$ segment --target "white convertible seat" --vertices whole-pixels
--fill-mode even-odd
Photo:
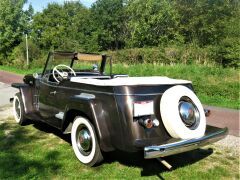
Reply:
[[[134,85],[158,85],[167,84],[165,85],[172,84],[186,84],[191,83],[191,81],[183,80],[173,79],[166,77],[154,76],[150,76],[152,77],[121,77],[110,79],[99,79],[79,77],[71,77],[70,81],[80,83],[93,85],[100,86],[115,86]]]

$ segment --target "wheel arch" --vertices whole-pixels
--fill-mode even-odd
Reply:
[[[34,91],[32,86],[30,86],[24,83],[13,83],[11,86],[18,89],[22,99],[24,107],[24,110],[26,114],[30,114],[30,113],[34,112],[33,101],[33,91]],[[14,99],[12,98],[9,100],[11,101]]]
[[[75,108],[71,109],[69,109],[65,112],[62,126],[62,130],[64,134],[68,134],[71,133],[71,129],[73,121],[74,121],[75,117],[80,116],[86,118],[91,122],[92,122],[90,117],[86,114],[80,110]]]
[[[114,150],[113,146],[112,146],[110,138],[110,134],[106,122],[106,117],[102,116],[98,116],[98,114],[100,114],[99,110],[101,109],[97,108],[96,102],[94,102],[91,100],[84,100],[78,101],[80,100],[76,101],[73,101],[66,106],[64,115],[63,119],[62,128],[63,133],[67,134],[71,133],[71,130],[74,119],[76,116],[80,116],[88,119],[93,125],[95,129],[97,138],[99,142],[100,146],[101,149],[106,152]]]

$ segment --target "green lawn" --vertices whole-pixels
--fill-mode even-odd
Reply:
[[[128,74],[131,76],[166,76],[176,78],[191,80],[193,84],[199,98],[204,104],[230,108],[239,109],[240,105],[239,92],[239,70],[229,68],[211,67],[195,65],[188,65],[160,66],[162,65],[144,64],[131,65],[113,64],[113,73],[123,73]],[[37,68],[28,70],[21,69],[12,67],[0,66],[0,70],[4,70],[13,72],[21,74],[27,74],[37,72],[41,72],[42,70],[41,68]]]
[[[114,152],[105,154],[106,159],[101,165],[92,168],[82,165],[75,156],[72,149],[69,135],[62,135],[59,131],[44,124],[35,122],[22,127],[16,124],[12,118],[4,119],[0,119],[0,179],[87,179],[138,179],[141,177],[148,179],[160,179],[158,178],[170,179],[239,179],[239,156],[235,154],[229,149],[223,149],[217,146],[212,145],[201,149],[165,158],[175,168],[170,172],[156,160],[143,160],[143,152],[130,154],[121,152]]]

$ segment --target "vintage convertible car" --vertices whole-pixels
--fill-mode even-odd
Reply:
[[[42,121],[61,130],[64,133],[71,133],[72,146],[76,156],[82,163],[91,166],[103,160],[102,152],[107,152],[115,150],[120,150],[129,152],[144,151],[144,155],[145,159],[163,157],[195,149],[205,145],[219,140],[225,137],[228,131],[226,127],[222,129],[206,125],[206,119],[204,110],[199,100],[195,94],[192,85],[190,81],[173,79],[166,77],[129,77],[124,74],[113,74],[111,57],[106,55],[88,54],[68,52],[50,52],[43,70],[42,74],[27,75],[23,78],[24,83],[13,83],[12,87],[18,88],[20,92],[15,95],[11,100],[13,101],[13,111],[16,122],[21,125],[27,121],[27,119]]]

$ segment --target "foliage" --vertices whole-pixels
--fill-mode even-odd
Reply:
[[[239,5],[238,1],[234,0],[227,1],[219,0],[194,0],[190,1],[186,0],[176,0],[174,6],[179,14],[180,18],[180,27],[181,33],[185,38],[185,42],[193,43],[202,46],[215,44],[220,43],[221,39],[225,37],[226,33],[224,28],[226,27],[228,21],[235,17],[236,13],[239,9]]]
[[[23,6],[26,1],[27,0],[1,0],[0,3],[0,64],[2,64],[5,59],[6,58],[10,55],[14,47],[20,44],[23,33],[28,31],[28,28],[27,23],[31,18],[33,11],[31,5],[27,11],[22,10]]]
[[[27,60],[26,53],[26,42],[24,41],[22,41],[19,45],[14,48],[9,58],[10,59],[10,63],[8,62],[9,66],[10,64],[14,64],[17,67],[22,67],[24,64],[26,67],[26,58]],[[28,46],[29,50],[28,53],[29,57],[29,61],[30,63],[34,61],[35,60],[40,59],[42,51],[41,53],[41,51],[35,43],[33,43],[32,39],[29,39],[28,42]]]
[[[142,61],[150,63],[157,61],[165,64],[182,62],[186,63],[197,62],[201,64],[218,64],[224,67],[232,67],[239,68],[239,63],[240,33],[239,28],[240,4],[238,0],[230,0],[226,1],[220,0],[147,0],[97,0],[90,9],[85,7],[78,1],[66,1],[62,4],[50,3],[44,10],[33,15],[33,10],[31,5],[25,12],[22,8],[26,0],[1,0],[0,5],[0,64],[7,64],[14,63],[12,57],[18,57],[23,59],[21,52],[15,49],[23,40],[23,34],[28,33],[33,43],[43,52],[51,50],[57,50],[95,52],[113,50],[122,50],[119,52],[133,53],[133,59],[140,59],[135,61]],[[132,58],[130,53],[126,58]]]
[[[74,50],[82,50],[85,44],[85,40],[87,37],[87,31],[85,31],[88,26],[88,20],[89,10],[84,7],[78,2],[67,2],[63,4],[65,5],[60,5],[55,3],[49,4],[47,8],[43,10],[43,13],[38,13],[34,16],[33,21],[33,25],[32,27],[33,31],[32,35],[36,44],[40,47],[44,49],[51,49]]]
[[[215,63],[210,60],[216,57],[216,56],[215,52],[213,55],[211,47],[202,48],[196,47],[190,45],[180,46],[172,45],[170,46],[163,46],[148,48],[138,48],[126,49],[115,51],[107,51],[107,54],[111,55],[113,58],[114,62],[119,63],[132,64],[145,63],[162,64],[166,65],[181,64],[197,64],[212,65]]]
[[[178,12],[174,8],[170,1],[166,0],[159,1],[157,0],[147,0],[149,1],[141,0],[130,0],[127,9],[129,21],[128,22],[129,38],[127,41],[130,47],[159,46],[157,45],[167,44],[172,42],[176,42],[182,39],[182,38],[179,34],[178,30],[179,20]]]
[[[240,11],[238,11],[238,14],[236,14],[235,18],[234,18],[227,22],[227,26],[225,28],[226,36],[216,48],[217,57],[218,63],[223,65],[224,67],[228,66],[235,67],[240,67],[240,28],[234,28],[236,27],[240,27],[240,23],[239,19],[240,15]]]
[[[113,49],[119,49],[123,47],[124,47],[124,43],[125,27],[125,20],[126,16],[124,10],[125,6],[124,5],[124,0],[100,0],[96,1],[91,8],[91,19],[96,29],[96,33],[98,37],[98,43],[100,47],[100,50]]]

